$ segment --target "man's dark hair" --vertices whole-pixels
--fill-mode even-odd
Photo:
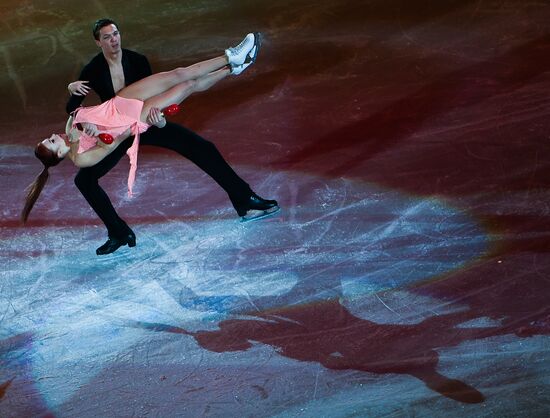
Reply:
[[[105,19],[100,19],[95,22],[93,26],[93,35],[95,40],[99,40],[99,36],[101,28],[112,24],[116,26],[118,29],[118,24],[112,20],[107,18]]]

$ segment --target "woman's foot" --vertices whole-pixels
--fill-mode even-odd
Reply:
[[[247,55],[246,55],[244,63],[240,65],[231,65],[231,75],[237,75],[241,74],[244,70],[254,63],[257,57],[261,44],[261,33],[254,33],[255,40],[254,45]]]
[[[247,58],[243,64],[235,66],[231,66],[230,74],[234,75],[238,75],[240,74],[254,62],[254,61],[248,59],[248,55]],[[255,45],[249,53],[249,57],[251,54],[255,54],[255,51],[257,51],[257,47]]]
[[[232,67],[237,66],[244,64],[251,50],[256,44],[256,33],[248,33],[245,37],[241,43],[234,47],[229,48],[225,50],[225,54],[228,60],[228,64]]]

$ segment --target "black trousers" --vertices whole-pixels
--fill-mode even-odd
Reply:
[[[140,136],[140,145],[152,145],[172,150],[193,162],[217,182],[227,193],[234,207],[239,215],[246,213],[246,203],[252,193],[250,186],[237,175],[224,159],[214,144],[206,140],[183,126],[168,122],[163,129],[152,127]],[[131,231],[125,221],[119,217],[108,196],[99,184],[98,180],[112,169],[125,154],[132,143],[134,137],[130,137],[121,144],[110,154],[96,165],[80,169],[75,178],[75,184],[95,212],[106,226],[109,237],[121,238]]]

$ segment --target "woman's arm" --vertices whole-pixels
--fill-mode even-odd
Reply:
[[[100,141],[93,147],[82,153],[78,153],[79,144],[79,140],[81,132],[76,129],[71,127],[67,133],[69,138],[70,146],[69,157],[77,167],[89,167],[94,165],[101,161],[122,143],[126,139],[131,135],[130,128],[115,138],[112,144],[105,144]],[[67,129],[72,125],[72,121],[70,117],[66,127]]]
[[[114,142],[108,145],[103,143],[100,140],[97,145],[84,152],[80,153],[75,153],[70,156],[74,164],[78,167],[89,167],[94,165],[100,162],[108,155],[112,152],[126,139],[130,136],[129,130],[121,135],[115,138]],[[78,151],[78,146],[76,148]]]
[[[86,167],[90,167],[100,162],[116,148],[114,141],[108,148],[97,146],[97,145],[82,153],[70,154],[69,155],[73,162],[76,166],[82,168]]]

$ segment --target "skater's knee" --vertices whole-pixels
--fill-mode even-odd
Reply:
[[[179,67],[174,70],[176,76],[180,82],[187,80],[190,76],[190,74],[189,70],[185,67]]]
[[[203,138],[200,142],[201,147],[203,150],[204,151],[210,153],[214,152],[218,153],[218,151],[216,145],[212,142],[208,140],[204,139]]]
[[[196,144],[196,150],[200,155],[209,160],[214,161],[218,161],[221,155],[215,144],[205,139],[201,138]]]
[[[194,77],[193,70],[188,67],[180,67],[173,70],[173,71],[176,77],[177,82],[180,83],[191,81]]]

